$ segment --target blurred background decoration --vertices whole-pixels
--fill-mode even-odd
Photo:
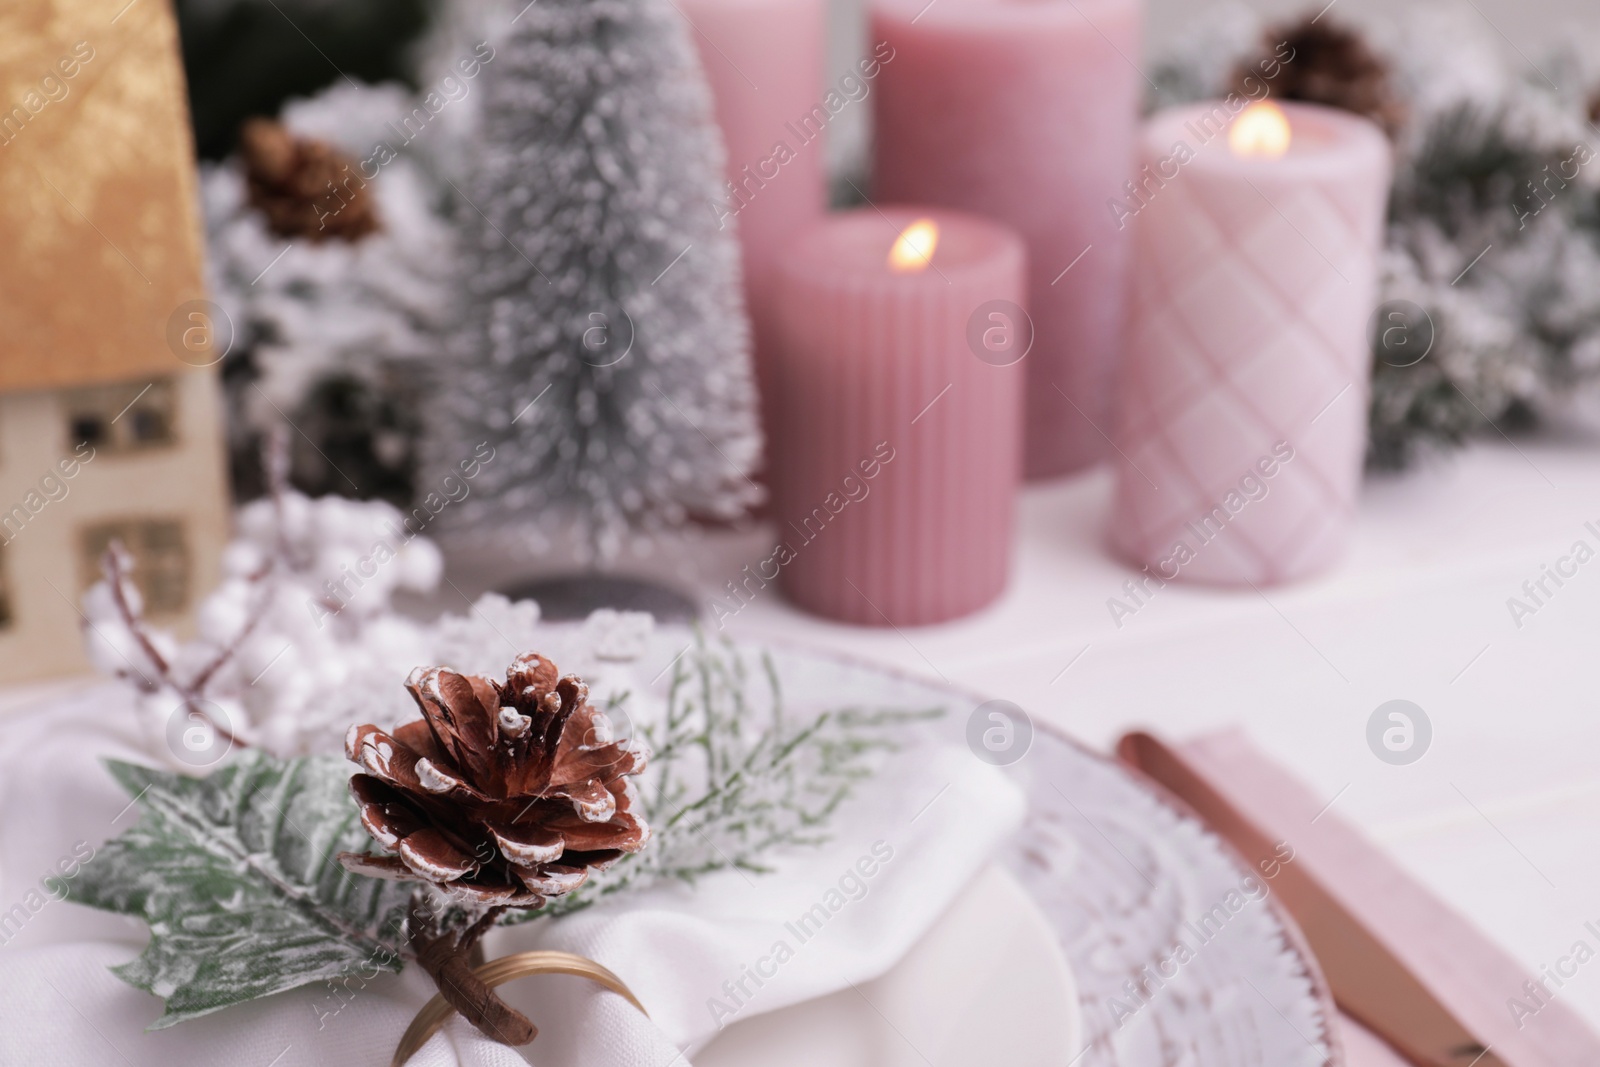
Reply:
[[[761,447],[736,239],[709,208],[720,191],[724,154],[689,28],[668,0],[543,0],[524,9],[502,35],[474,46],[483,60],[476,91],[461,101],[476,107],[472,144],[448,185],[456,200],[461,250],[452,335],[438,353],[427,404],[426,486],[431,490],[477,450],[490,450],[471,494],[461,502],[458,521],[520,531],[525,538],[570,537],[583,563],[608,562],[625,546],[696,518],[738,520],[760,495],[751,478]]]
[[[175,27],[164,5],[129,7],[112,29],[92,32],[83,11],[11,7],[0,18],[0,99],[7,102],[0,118],[0,323],[0,579],[0,681],[84,669],[76,598],[99,579],[99,556],[118,539],[142,562],[135,586],[152,616],[167,624],[181,621],[219,577],[217,559],[227,535],[229,512],[214,367],[223,349],[202,284],[202,239],[194,212],[195,172],[185,123]]]
[[[420,369],[443,344],[456,234],[482,217],[462,202],[458,178],[476,150],[477,87],[453,65],[478,42],[498,39],[521,5],[483,0],[180,0],[178,6],[197,143],[205,165],[204,191],[212,286],[234,318],[239,340],[224,367],[230,397],[232,474],[241,499],[260,494],[259,439],[263,428],[286,416],[298,426],[291,481],[303,491],[412,502],[422,421]],[[1479,434],[1513,433],[1541,425],[1600,422],[1600,181],[1577,147],[1592,133],[1600,102],[1600,69],[1574,45],[1516,45],[1475,15],[1418,5],[1380,13],[1352,4],[1329,13],[1272,4],[1270,18],[1235,3],[1151,14],[1148,108],[1224,94],[1285,41],[1298,54],[1274,93],[1363,113],[1388,131],[1398,152],[1382,284],[1383,329],[1376,330],[1368,463],[1390,469]],[[251,163],[239,154],[241,131],[251,117],[276,117],[293,136],[328,148],[323,165],[346,175],[370,169],[371,229],[320,236],[279,232],[249,190]],[[864,108],[844,111],[828,132],[836,201],[858,199],[866,184]],[[833,15],[830,66],[848,70],[862,44],[861,12],[846,3]],[[395,149],[394,161],[364,168],[379,143]]]
[[[398,138],[388,123],[411,113],[411,93],[400,85],[353,86],[340,82],[283,108],[281,121],[251,120],[240,153],[201,170],[212,293],[232,318],[237,343],[224,364],[232,472],[236,495],[249,500],[264,491],[259,457],[264,433],[287,420],[300,429],[291,442],[291,481],[304,492],[384,499],[401,506],[413,499],[424,365],[443,342],[452,280],[453,232],[445,212],[438,178],[416,156],[397,156],[371,181],[361,175],[376,146]]]
[[[838,0],[830,77],[792,80],[827,131],[829,176],[809,163],[786,173],[818,216],[828,188],[842,212],[778,239],[774,325],[783,351],[768,377],[780,402],[761,426],[736,239],[721,223],[744,152],[729,160],[716,134],[736,124],[723,104],[756,85],[703,78],[714,36],[747,22],[749,0],[722,3],[692,34],[698,0],[177,0],[200,161],[197,177],[183,132],[176,44],[167,2],[131,4],[109,42],[140,27],[162,39],[118,54],[166,91],[141,112],[129,88],[84,122],[33,136],[0,169],[0,229],[50,231],[70,258],[45,277],[21,240],[0,248],[0,672],[68,670],[79,622],[93,665],[127,684],[114,699],[76,679],[6,747],[7,794],[28,825],[1,843],[0,873],[32,878],[57,838],[96,840],[134,805],[88,783],[106,752],[134,746],[183,772],[255,746],[277,757],[333,754],[351,722],[388,726],[410,715],[399,683],[430,661],[477,674],[540,647],[558,613],[495,592],[532,554],[548,572],[575,561],[625,569],[659,541],[653,568],[707,604],[708,576],[669,534],[724,527],[716,628],[780,584],[788,607],[763,603],[739,627],[806,640],[940,677],[942,689],[910,676],[783,650],[752,657],[633,612],[598,611],[564,633],[583,654],[558,657],[658,750],[656,805],[680,837],[705,836],[705,812],[774,842],[765,817],[820,784],[831,819],[839,780],[875,785],[870,798],[906,841],[904,903],[878,887],[852,915],[913,918],[905,948],[962,889],[926,872],[981,871],[1023,808],[998,769],[1028,758],[1029,818],[1017,860],[1071,956],[1097,1055],[1084,1063],[1339,1064],[1335,1002],[1403,1049],[1422,1034],[1437,1045],[1418,1064],[1493,1048],[1510,1067],[1600,1062],[1566,1004],[1533,997],[1543,1017],[1527,1039],[1583,1051],[1535,1060],[1505,1030],[1508,991],[1536,958],[1530,936],[1517,965],[1338,827],[1389,802],[1368,774],[1422,760],[1434,735],[1422,706],[1390,697],[1395,687],[1438,701],[1440,753],[1423,767],[1443,799],[1402,807],[1392,845],[1444,835],[1475,817],[1528,864],[1473,848],[1468,890],[1504,893],[1505,912],[1566,922],[1574,909],[1527,895],[1531,873],[1557,886],[1450,776],[1546,834],[1542,848],[1569,866],[1589,860],[1547,802],[1592,800],[1592,717],[1567,665],[1591,636],[1582,626],[1516,657],[1500,609],[1502,575],[1530,573],[1534,531],[1586,500],[1547,502],[1497,469],[1453,503],[1419,475],[1359,492],[1363,473],[1419,463],[1470,438],[1600,426],[1600,64],[1569,42],[1534,49],[1500,38],[1478,3],[1445,16],[1418,5],[1375,17],[1385,0],[1179,10],[1160,0],[1148,12],[1158,31],[1141,54],[1130,0],[1121,36],[1106,35],[1075,2],[907,9],[905,26],[940,42],[919,58],[908,29],[901,58],[859,95],[838,75],[878,53],[858,0]],[[1027,320],[1022,250],[1065,216],[1121,231],[1113,195],[1088,181],[1052,181],[1096,153],[1121,157],[1117,136],[1060,121],[1084,114],[1127,133],[1157,160],[1184,103],[1230,95],[1242,115],[1253,78],[1272,78],[1276,153],[1231,133],[1174,190],[1141,202],[1134,274],[1171,283],[1141,307],[1140,325],[1178,323],[1116,353],[1141,381],[1180,401],[1146,419],[1150,450],[1174,461],[1165,471],[1132,470],[1146,451],[1084,418],[1150,490],[1149,509],[1209,544],[1273,527],[1276,549],[1340,535],[1361,507],[1371,536],[1345,580],[1285,591],[1285,611],[1260,588],[1331,563],[1281,556],[1239,567],[1226,540],[1184,576],[1142,635],[1112,636],[1179,572],[1178,536],[1155,523],[1113,563],[1097,529],[1106,516],[1101,474],[1018,493],[1025,368],[1017,344],[992,345],[979,312]],[[1201,962],[1163,953],[1205,900],[1229,902],[1295,863],[1278,902],[1300,914],[1331,899],[1362,929],[1394,943],[1377,970],[1328,952],[1328,979],[1277,903],[1229,927]],[[990,173],[1026,170],[1014,156],[1037,148],[1039,217],[1012,220],[1017,231],[951,209],[981,137],[937,135],[953,112],[942,73],[994,68],[997,106],[964,117],[975,127],[1000,127]],[[1318,775],[1306,790],[1232,741],[1162,749],[1135,734],[1122,755],[1189,792],[1211,827],[1054,728],[1101,743],[1136,717],[1188,732],[1242,719]],[[881,209],[867,118],[928,134],[927,166],[954,163],[950,185]],[[996,62],[987,17],[1036,45],[1033,70],[1067,62],[1037,30],[1070,27],[1132,91],[1034,77]],[[823,724],[912,723],[934,695],[964,709],[888,778],[850,761],[879,745]],[[115,890],[162,933],[227,909],[230,938],[273,916],[208,890],[214,856],[190,851],[180,873],[204,908],[157,918],[142,891]],[[684,1049],[710,1034],[698,1011],[745,947],[708,956],[716,967],[657,969],[698,1023],[677,1037]],[[1371,990],[1439,989],[1472,1025],[1454,1034]],[[21,38],[0,74],[47,70],[64,45]],[[86,967],[78,920],[54,928],[63,967],[110,982],[106,967]],[[561,859],[569,842],[499,838],[502,858]],[[745,682],[770,687],[773,731],[748,733]],[[787,58],[817,74],[824,0],[805,0],[814,33]],[[517,710],[478,698],[473,721],[525,737]],[[788,871],[771,880],[787,917],[817,891]],[[692,794],[665,774],[676,752],[705,753]],[[606,803],[613,775],[568,792],[582,816]],[[259,878],[297,915],[316,897],[297,884]],[[1548,450],[1560,474],[1594,469],[1591,449]],[[1124,279],[1105,246],[1083,269],[1112,289]],[[1506,706],[1548,711],[1509,743]],[[393,1022],[390,1004],[363,997],[347,1019]],[[1068,104],[1036,138],[1030,97]],[[947,1062],[982,1062],[994,1043],[942,1046]],[[293,944],[295,982],[334,973]],[[1070,360],[1107,347],[1056,331]],[[875,835],[877,824],[839,806],[841,828]],[[1360,229],[1332,258],[1311,238]],[[74,1026],[34,1027],[39,1041],[77,1040]],[[897,117],[894,80],[922,72]],[[1008,969],[920,966],[966,979]],[[776,460],[760,469],[763,430],[776,429]],[[959,774],[992,777],[991,806]],[[63,908],[28,929],[42,947]],[[829,762],[782,763],[814,743]],[[831,966],[821,946],[791,973]],[[1046,1021],[1074,1020],[1063,991]],[[778,786],[744,791],[752,766]],[[0,32],[43,16],[0,14]],[[784,734],[780,692],[802,731]],[[1230,794],[1263,820],[1234,819]]]
[[[441,0],[175,0],[197,149],[202,160],[221,160],[235,149],[242,124],[252,116],[275,115],[290,98],[308,96],[339,79],[375,84],[412,78],[410,50],[434,17]]]
[[[1401,28],[1369,38],[1335,21],[1337,13],[1257,28],[1249,17],[1225,8],[1194,21],[1196,32],[1155,61],[1152,97],[1163,104],[1224,94],[1285,41],[1298,53],[1273,93],[1363,113],[1389,131],[1397,153],[1381,297],[1398,334],[1375,330],[1369,461],[1379,467],[1402,467],[1426,448],[1457,445],[1469,436],[1576,417],[1593,424],[1596,378],[1600,372],[1600,181],[1587,144],[1594,133],[1600,68],[1574,46],[1549,51],[1533,63],[1506,48],[1476,16],[1425,9]]]
[[[721,154],[692,48],[670,7],[516,10],[507,5],[460,3],[387,15],[366,4],[319,3],[306,23],[292,10],[269,16],[306,31],[297,46],[276,36],[238,36],[237,28],[263,16],[251,3],[185,11],[198,141],[207,156],[202,179],[212,287],[238,337],[226,363],[231,469],[239,498],[262,494],[261,441],[274,424],[292,424],[290,481],[299,491],[418,504],[481,445],[499,457],[442,525],[505,533],[537,553],[550,533],[580,559],[610,559],[624,543],[648,551],[651,530],[741,517],[756,497],[751,474],[760,450],[732,237],[701,204],[719,195]],[[220,68],[204,43],[216,33],[234,50],[260,48],[233,71]],[[248,71],[277,64],[276,49],[301,52],[280,77],[256,83]],[[527,103],[552,86],[569,113],[530,113]],[[592,74],[616,85],[609,95],[575,91]],[[593,20],[609,20],[628,40],[608,46]],[[211,99],[218,83],[231,108]],[[343,68],[344,48],[361,65]],[[605,182],[584,181],[609,166]],[[566,351],[582,338],[582,359]]]

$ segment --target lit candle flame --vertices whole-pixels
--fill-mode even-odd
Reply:
[[[929,266],[938,242],[939,231],[936,223],[930,218],[921,218],[910,224],[898,237],[891,248],[888,257],[888,264],[891,270],[904,273],[919,272]]]
[[[1271,101],[1263,100],[1246,107],[1237,117],[1229,128],[1228,141],[1230,149],[1235,156],[1276,158],[1286,154],[1291,138],[1291,128],[1287,117],[1281,108]]]

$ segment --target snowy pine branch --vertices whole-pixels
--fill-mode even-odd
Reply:
[[[796,722],[786,713],[781,683],[769,653],[741,649],[725,639],[713,642],[697,631],[694,642],[674,664],[665,712],[657,722],[640,726],[639,735],[653,755],[639,786],[644,813],[654,832],[649,849],[628,857],[575,893],[526,918],[566,914],[620,892],[636,890],[661,882],[689,882],[721,870],[767,871],[767,856],[780,849],[820,845],[829,839],[829,821],[860,782],[874,774],[877,756],[897,749],[898,735],[913,723],[941,716],[941,708],[905,709],[843,705]],[[628,697],[621,693],[608,713],[617,718]]]

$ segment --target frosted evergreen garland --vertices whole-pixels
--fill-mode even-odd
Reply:
[[[173,0],[185,61],[185,77],[197,148],[201,159],[218,159],[231,150],[240,124],[251,116],[274,113],[285,100],[352,77],[377,83],[406,73],[411,42],[429,26],[439,0]]]
[[[420,368],[442,345],[450,303],[454,237],[426,156],[383,152],[378,146],[403,147],[398,125],[420,107],[419,98],[399,85],[355,86],[341,81],[313,98],[288,103],[281,118],[293,133],[326,141],[347,154],[355,165],[349,180],[367,187],[376,200],[380,231],[355,242],[288,239],[270,232],[263,217],[248,204],[244,177],[237,159],[203,169],[201,188],[207,235],[209,289],[232,321],[235,342],[227,373],[230,441],[238,465],[254,460],[261,436],[288,417],[315,441],[316,450],[297,441],[296,483],[356,498],[383,495],[405,500],[421,429],[415,413],[421,402]],[[372,470],[343,457],[327,437],[354,432],[371,439]],[[334,391],[347,399],[337,425],[314,410],[314,397]]]
[[[1410,20],[1392,38],[1373,41],[1391,64],[1410,115],[1398,141],[1380,299],[1412,301],[1432,320],[1433,348],[1415,365],[1397,366],[1375,351],[1369,458],[1376,467],[1402,466],[1422,450],[1547,419],[1577,416],[1600,423],[1600,171],[1600,135],[1587,114],[1600,71],[1586,68],[1576,49],[1528,63],[1504,55],[1470,19],[1429,12]],[[1151,73],[1159,89],[1151,101],[1160,106],[1222,93],[1236,62],[1260,47],[1261,24],[1234,6],[1208,12],[1180,50],[1159,60]]]
[[[696,515],[736,518],[758,497],[747,476],[758,460],[760,442],[733,232],[719,229],[712,209],[724,160],[706,89],[681,18],[667,0],[546,0],[523,11],[485,70],[474,116],[477,140],[465,155],[458,208],[465,262],[458,333],[440,370],[430,454],[447,464],[485,439],[503,456],[459,518],[532,533],[578,525],[590,551],[603,559],[617,552],[631,532],[647,535]]]

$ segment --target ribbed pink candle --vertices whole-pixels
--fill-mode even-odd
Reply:
[[[870,90],[868,73],[877,74],[875,62],[851,74],[842,85],[825,88],[825,0],[680,0],[680,8],[689,22],[714,99],[715,112],[727,151],[724,195],[709,207],[724,226],[736,228],[741,247],[746,300],[753,326],[756,367],[764,411],[769,422],[772,269],[797,232],[822,219],[827,203],[824,148],[827,132],[839,108],[863,106],[851,98]]]
[[[940,204],[992,217],[1015,227],[1028,244],[1030,303],[1039,340],[1029,356],[1025,461],[1027,478],[1053,477],[1099,461],[1108,451],[1110,382],[1123,337],[1129,234],[1106,207],[1132,174],[1142,81],[1135,66],[1142,54],[1140,0],[873,0],[872,34],[894,49],[894,59],[883,67],[876,93],[873,196],[880,201]]]
[[[1110,544],[1160,582],[1177,578],[1228,584],[1267,584],[1306,576],[1333,563],[1346,541],[1363,464],[1371,356],[1367,325],[1374,306],[1382,222],[1390,180],[1389,144],[1373,124],[1347,113],[1306,104],[1260,105],[1236,119],[1224,104],[1205,104],[1160,112],[1145,125],[1139,196],[1127,198],[1135,238],[1130,337],[1118,388],[1117,471]],[[1251,129],[1256,150],[1283,148],[1275,138],[1290,134],[1284,155],[1260,155],[1229,143]]]
[[[779,340],[773,375],[777,416],[770,463],[779,544],[772,565],[788,598],[804,609],[830,618],[867,625],[916,625],[943,621],[975,611],[999,596],[1007,577],[1020,456],[1023,355],[1030,340],[1019,312],[1025,297],[1025,253],[1019,237],[997,224],[953,212],[897,208],[837,214],[806,233],[779,269],[776,317]],[[895,271],[887,260],[899,236],[921,218],[937,225],[937,244],[922,270]]]

